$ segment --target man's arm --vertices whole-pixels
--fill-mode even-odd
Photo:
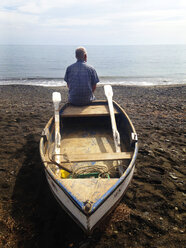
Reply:
[[[69,89],[68,76],[68,68],[67,68],[64,79],[64,82],[65,80]]]
[[[91,74],[92,88],[92,92],[94,92],[96,88],[96,84],[100,81],[99,80],[96,70],[93,68],[92,67]]]
[[[94,92],[96,88],[96,84],[92,86],[92,92]]]

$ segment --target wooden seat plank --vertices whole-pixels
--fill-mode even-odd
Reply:
[[[109,109],[107,105],[98,105],[80,106],[75,106],[69,105],[62,113],[62,117],[69,117],[86,116],[101,116],[99,115],[105,116],[109,115]],[[115,108],[113,113],[118,114],[118,112]]]
[[[132,157],[133,152],[121,152],[117,153],[98,153],[80,154],[62,154],[60,155],[60,159],[61,163],[79,162],[84,162],[101,161],[116,160],[131,159]]]

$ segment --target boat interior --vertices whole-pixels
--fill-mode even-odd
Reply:
[[[114,142],[108,105],[104,102],[96,102],[93,104],[88,106],[76,107],[68,104],[61,109],[60,114],[60,132],[61,136],[60,147],[60,154],[54,154],[54,140],[55,134],[54,121],[51,120],[51,122],[48,127],[48,136],[44,143],[43,150],[46,158],[45,161],[49,161],[50,168],[55,175],[63,179],[69,179],[76,178],[80,179],[95,178],[119,178],[124,172],[130,163],[134,152],[134,147],[131,141],[131,135],[133,131],[130,121],[123,111],[114,104],[114,110],[117,128],[120,135],[120,142],[121,152],[116,152],[115,144]],[[59,166],[52,162],[56,161],[56,155],[57,157]]]

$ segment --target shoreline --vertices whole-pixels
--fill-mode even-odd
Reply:
[[[160,85],[162,84],[148,85],[137,85],[133,84],[113,83],[101,83],[101,82],[97,84],[97,88],[103,87],[105,85],[111,85],[113,87],[130,87],[149,88],[155,88],[178,87],[185,87],[186,85],[186,83],[174,84],[166,84]],[[3,87],[7,87],[11,86],[16,87],[16,86],[29,87],[37,87],[50,88],[67,88],[67,87],[66,83],[65,83],[61,85],[42,85],[22,84],[18,84],[14,83],[16,84],[0,84],[0,88]]]
[[[185,136],[184,107],[186,85],[148,86],[127,86],[113,86],[113,99],[121,105],[129,116],[137,132],[139,141],[139,150],[134,177],[119,206],[126,205],[130,214],[130,218],[118,222],[112,221],[105,230],[97,229],[93,234],[88,247],[92,248],[117,247],[157,247],[166,248],[168,242],[170,248],[177,247],[182,248],[185,244],[185,214],[186,198],[185,185]],[[39,142],[42,130],[53,113],[52,92],[57,89],[62,94],[62,101],[61,106],[67,102],[68,87],[51,87],[20,85],[0,85],[0,136],[2,141],[0,147],[0,247],[40,247],[44,246],[51,247],[79,247],[83,242],[87,242],[86,236],[67,214],[61,209],[51,193],[46,181],[39,153]],[[103,85],[98,86],[95,93],[97,100],[105,99]]]
[[[104,77],[99,76],[100,82],[98,83],[98,87],[106,84],[110,84],[113,86],[132,86],[143,87],[164,86],[173,86],[177,85],[179,86],[186,85],[186,78],[182,78],[176,77],[178,78],[160,77],[133,77],[111,76],[102,76]],[[32,77],[28,78],[18,78],[14,77],[16,78],[1,78],[0,81],[0,86],[17,85],[37,86],[50,87],[62,87],[66,86],[66,82],[65,82],[63,77],[59,78]]]

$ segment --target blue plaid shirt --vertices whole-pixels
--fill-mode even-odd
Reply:
[[[64,79],[67,83],[69,88],[69,102],[75,105],[86,105],[90,103],[93,100],[94,96],[92,91],[92,87],[98,83],[99,79],[96,72],[94,68],[89,65],[87,65],[85,61],[78,60],[77,62],[71,65],[67,68],[66,73]]]

